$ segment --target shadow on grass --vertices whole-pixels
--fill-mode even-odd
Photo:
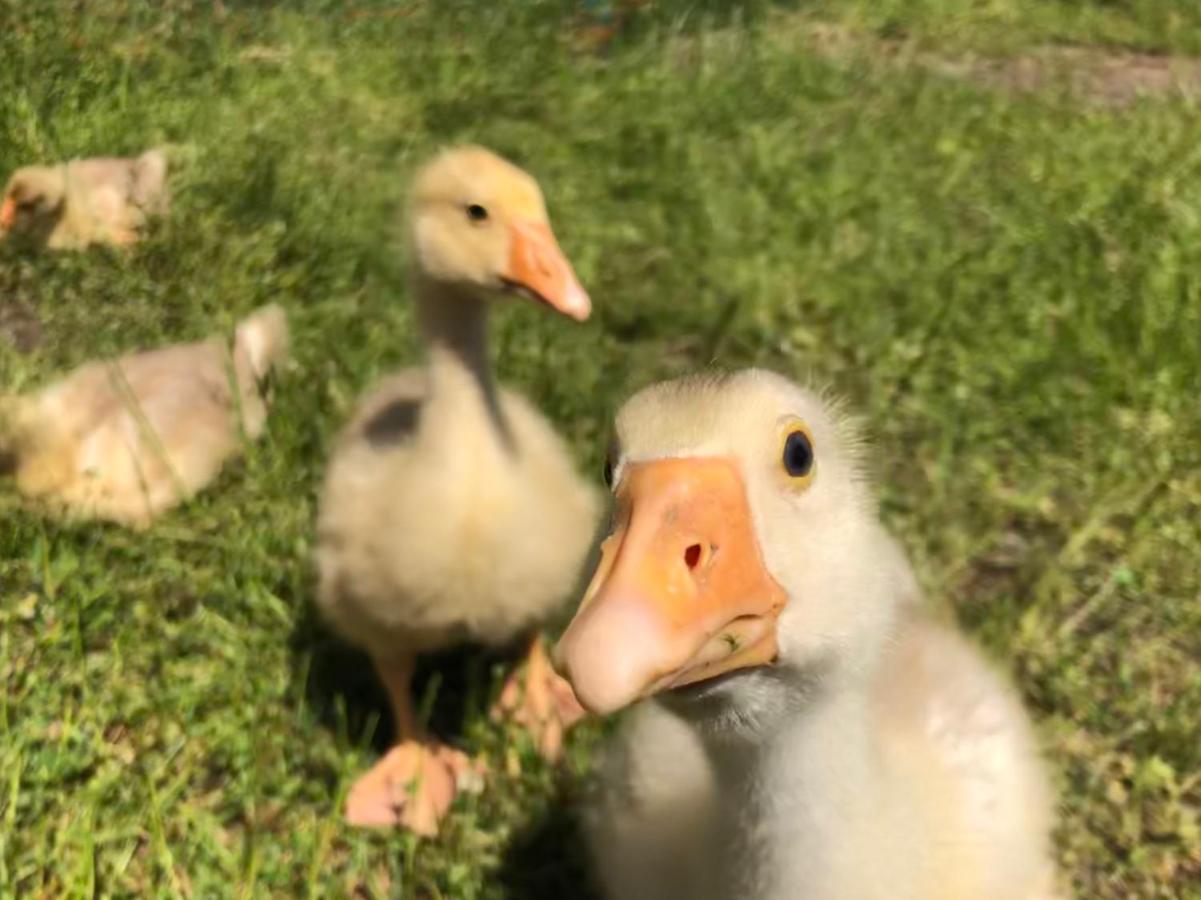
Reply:
[[[386,694],[376,677],[369,655],[341,641],[326,625],[308,597],[290,642],[295,675],[304,680],[304,699],[322,725],[350,742],[367,745],[380,754],[386,751],[394,728]],[[561,769],[549,794],[540,790],[525,795],[522,805],[527,824],[515,833],[494,876],[502,896],[514,900],[539,900],[550,897],[571,897],[577,900],[596,900],[600,896],[593,885],[582,834],[575,812],[582,779]],[[465,645],[419,658],[413,693],[434,735],[461,747],[472,723],[487,715],[503,675],[518,661],[525,646],[524,640],[502,649]]]
[[[570,897],[574,900],[599,900],[600,894],[596,888],[589,869],[583,836],[575,811],[575,796],[578,783],[567,776],[558,780],[555,793],[542,804],[538,815],[524,828],[515,835],[505,852],[501,866],[496,876],[502,895],[511,900],[542,900],[546,898]]]
[[[376,677],[369,655],[345,643],[323,622],[310,599],[291,638],[293,664],[297,676],[305,679],[305,700],[323,725],[353,743],[366,744],[381,753],[388,749],[394,729],[386,693]],[[433,734],[447,742],[461,747],[470,723],[486,716],[492,702],[497,673],[510,669],[520,657],[522,642],[499,649],[467,644],[419,657],[412,691],[419,713]]]

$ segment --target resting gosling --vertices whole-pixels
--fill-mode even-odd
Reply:
[[[257,440],[266,425],[268,376],[286,355],[288,333],[283,309],[270,304],[238,324],[231,354],[228,341],[220,337],[138,353],[114,361],[88,363],[34,394],[3,401],[0,411],[7,421],[0,434],[15,464],[17,487],[26,496],[77,518],[99,518],[138,528],[207,486],[242,445],[242,435]]]
[[[123,246],[137,242],[150,216],[163,216],[168,212],[167,157],[161,149],[152,149],[135,158],[100,158],[77,160],[54,166],[27,166],[14,172],[8,182],[0,204],[0,240],[14,230],[26,234],[50,249],[82,249],[95,243]]]

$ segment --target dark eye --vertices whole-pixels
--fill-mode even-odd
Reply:
[[[782,461],[787,474],[794,478],[800,478],[806,476],[811,472],[814,461],[813,448],[809,437],[804,431],[794,430],[788,434],[784,445]]]
[[[466,209],[468,218],[474,222],[482,222],[488,219],[488,212],[486,208],[477,204],[470,204]]]
[[[611,488],[613,483],[614,469],[613,459],[611,455],[607,455],[604,464],[602,472],[602,477],[606,487]]]

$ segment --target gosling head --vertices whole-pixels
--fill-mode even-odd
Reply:
[[[419,172],[412,193],[410,214],[411,240],[417,270],[428,279],[467,288],[482,295],[514,294],[524,296],[582,322],[590,314],[591,303],[551,230],[543,197],[536,181],[527,173],[488,150],[473,145],[446,150]]]
[[[653,386],[629,399],[617,416],[615,449],[606,468],[614,499],[612,532],[602,546],[602,557],[577,613],[557,647],[555,660],[588,710],[605,715],[652,694],[714,727],[744,731],[765,728],[834,671],[853,671],[883,639],[894,614],[889,587],[896,574],[894,552],[876,518],[858,461],[855,431],[832,404],[779,376],[758,369],[725,376],[696,376]]]
[[[290,348],[289,329],[285,312],[281,306],[273,303],[260,308],[237,325],[235,336],[235,353],[243,356],[250,372],[262,390],[268,385],[271,373],[287,362]]]
[[[0,204],[0,237],[4,237],[15,228],[24,227],[56,217],[61,211],[65,196],[65,178],[61,167],[30,166],[19,169],[10,177]]]

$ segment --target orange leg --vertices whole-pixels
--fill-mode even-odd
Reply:
[[[410,653],[384,660],[374,660],[378,674],[388,693],[396,725],[395,745],[372,769],[358,779],[347,798],[346,819],[351,825],[384,827],[401,826],[423,836],[435,836],[457,792],[475,771],[465,754],[437,742],[425,735],[415,717],[411,693],[414,659]]]
[[[524,660],[506,681],[493,712],[493,717],[508,716],[529,732],[542,756],[552,762],[560,756],[565,732],[583,716],[584,712],[567,681],[557,674],[551,666],[543,638],[539,633],[531,642]]]

